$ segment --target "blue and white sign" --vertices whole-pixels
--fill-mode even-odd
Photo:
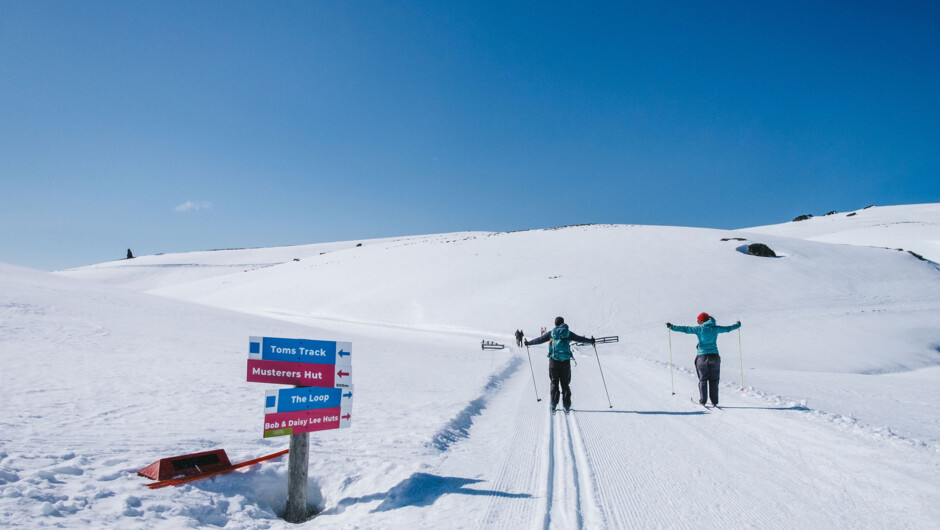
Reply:
[[[352,355],[352,342],[323,341],[319,340],[265,337],[249,337],[249,360],[256,360],[334,365],[351,373]]]
[[[341,407],[344,402],[351,405],[353,394],[352,389],[308,387],[271,390],[266,391],[265,404],[265,414],[269,414],[313,409]]]

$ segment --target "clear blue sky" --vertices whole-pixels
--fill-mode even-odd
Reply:
[[[122,258],[129,247],[138,255],[219,248],[271,246],[467,230],[513,230],[582,223],[618,223],[737,228],[788,221],[797,215],[880,205],[940,202],[940,2],[703,1],[673,2],[378,2],[337,1],[263,2],[0,1],[0,262],[50,270]]]

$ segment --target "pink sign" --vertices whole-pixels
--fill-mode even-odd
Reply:
[[[304,410],[267,414],[265,415],[264,438],[333,429],[348,426],[351,415],[347,412],[345,417],[341,416],[343,414],[340,407]]]
[[[319,364],[296,362],[272,361],[248,359],[247,364],[247,382],[254,382],[293,385],[308,387],[334,387],[337,369],[335,365],[329,364]]]

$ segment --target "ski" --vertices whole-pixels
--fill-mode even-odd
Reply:
[[[707,404],[703,404],[694,398],[690,398],[691,402],[704,408],[707,410],[711,409],[710,408]]]

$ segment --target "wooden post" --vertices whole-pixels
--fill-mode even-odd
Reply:
[[[287,506],[285,520],[291,523],[301,523],[307,520],[307,496],[309,453],[309,442],[308,433],[292,434],[290,438],[288,472]]]

